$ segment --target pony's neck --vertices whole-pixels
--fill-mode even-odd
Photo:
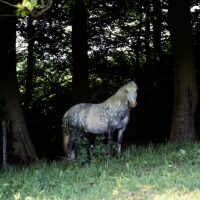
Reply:
[[[113,95],[105,101],[103,102],[105,103],[109,103],[114,104],[118,102],[122,102],[127,101],[125,89],[125,86],[124,86],[121,88]]]

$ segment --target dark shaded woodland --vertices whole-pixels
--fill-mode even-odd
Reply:
[[[177,25],[173,25],[173,18],[175,14],[172,8],[176,5],[171,5],[171,19],[168,15],[170,1],[166,0],[162,1],[157,0],[133,1],[126,0],[112,1],[92,1],[85,4],[78,0],[74,5],[68,5],[64,0],[54,2],[51,8],[47,13],[36,20],[28,16],[18,19],[16,23],[17,31],[16,54],[17,74],[25,121],[38,157],[45,157],[53,159],[63,156],[62,143],[62,118],[65,112],[73,105],[80,102],[87,102],[98,103],[104,101],[118,90],[126,81],[135,79],[139,88],[137,108],[133,109],[130,121],[125,133],[123,145],[132,144],[164,143],[169,141],[174,117],[173,109],[177,106],[174,102],[175,96],[182,95],[179,104],[183,101],[187,109],[179,115],[176,115],[176,119],[183,119],[186,127],[188,122],[184,119],[189,118],[188,130],[199,135],[200,131],[200,108],[198,104],[198,95],[200,91],[200,10],[196,9],[198,5],[185,0],[185,5],[178,0],[176,2],[182,10],[186,10],[187,16],[183,13],[181,19],[182,27],[176,29]],[[183,60],[187,55],[191,58],[183,61],[188,66],[180,76],[175,71],[181,71],[183,67],[176,68],[176,63],[183,63],[177,59]],[[1,114],[7,111],[2,99],[0,103]],[[175,87],[177,79],[182,81],[180,86]],[[179,43],[174,42],[174,38],[180,38]],[[176,50],[184,54],[175,55]],[[184,40],[187,47],[182,46]],[[195,131],[189,127],[195,126]],[[185,47],[186,51],[179,51]],[[190,45],[192,50],[188,51]],[[186,22],[190,25],[185,26]],[[184,138],[188,139],[186,134]]]

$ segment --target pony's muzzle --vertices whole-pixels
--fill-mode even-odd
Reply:
[[[131,108],[135,108],[137,104],[137,102],[135,100],[134,102],[130,102],[130,106]]]

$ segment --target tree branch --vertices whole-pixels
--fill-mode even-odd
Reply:
[[[13,7],[18,8],[16,5],[14,5],[2,0],[0,0],[0,2],[1,2],[8,5]]]
[[[16,14],[11,15],[7,14],[3,15],[0,15],[0,17],[16,17]]]
[[[39,9],[37,8],[32,11],[30,12],[32,13],[30,13],[33,18],[37,18],[44,14],[52,5],[53,4],[53,0],[47,0],[46,6],[45,4],[41,10],[37,10]],[[18,9],[19,7],[10,3],[7,2],[3,0],[0,0],[0,2],[1,2],[8,5]]]
[[[37,18],[44,14],[48,9],[52,6],[53,0],[47,0],[47,4],[44,6],[42,10],[38,11],[37,10],[37,9],[32,11],[31,14],[31,15],[33,18]]]

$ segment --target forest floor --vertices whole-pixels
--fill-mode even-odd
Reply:
[[[170,143],[157,145],[139,146],[131,146],[125,150],[119,158],[112,158],[99,162],[95,162],[81,166],[73,162],[69,162],[65,160],[51,162],[43,160],[39,160],[28,166],[9,166],[1,167],[0,172],[0,199],[5,200],[13,199],[38,200],[44,199],[55,200],[64,200],[68,199],[75,200],[104,200],[117,199],[122,200],[126,199],[143,200],[148,200],[191,199],[199,199],[200,193],[200,143],[189,143],[183,142],[181,143]]]

